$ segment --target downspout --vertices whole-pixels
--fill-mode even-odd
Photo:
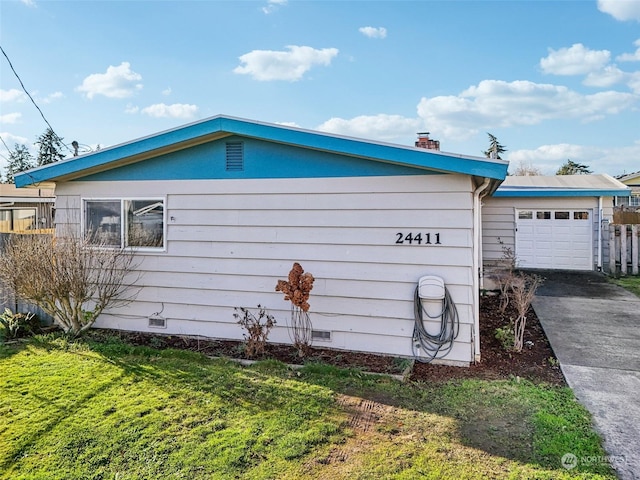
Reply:
[[[480,362],[481,353],[480,352],[480,336],[479,315],[480,289],[484,287],[483,276],[481,272],[482,266],[482,246],[481,223],[482,218],[481,213],[481,199],[486,195],[486,191],[490,184],[490,178],[485,178],[482,184],[475,189],[473,195],[473,247],[474,251],[473,256],[473,270],[474,320],[472,332],[473,354],[474,363]]]
[[[603,198],[601,195],[598,199],[598,237],[597,242],[598,240],[597,255],[597,270],[602,272],[602,249],[603,247],[602,242],[603,210]]]

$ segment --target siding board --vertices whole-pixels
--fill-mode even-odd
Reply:
[[[472,184],[466,175],[428,175],[401,177],[342,178],[131,182],[66,182],[57,186],[62,204],[60,222],[78,225],[82,198],[166,197],[167,251],[140,253],[141,287],[135,303],[102,316],[96,326],[167,333],[241,339],[243,334],[233,317],[233,308],[266,305],[280,323],[269,340],[290,342],[285,326],[290,307],[275,290],[277,279],[285,279],[294,260],[317,278],[310,300],[314,328],[336,331],[328,347],[410,356],[414,317],[413,296],[418,278],[423,275],[443,276],[457,305],[462,326],[459,340],[447,360],[465,363],[472,361],[471,329],[474,322]],[[441,245],[396,244],[397,232],[417,234],[440,234]],[[148,328],[148,317],[158,311],[168,319],[167,329]]]

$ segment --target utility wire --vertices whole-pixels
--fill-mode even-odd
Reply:
[[[7,145],[2,137],[3,136],[0,136],[0,140],[6,149],[7,151],[11,152],[11,151]]]
[[[61,138],[56,134],[53,128],[44,115],[42,111],[28,91],[20,77],[13,66],[8,56],[0,44],[0,49],[2,53],[6,59],[11,69],[18,80],[23,90],[40,114],[44,121],[48,126],[57,140],[66,147],[69,152],[73,153],[69,147],[63,143]]]

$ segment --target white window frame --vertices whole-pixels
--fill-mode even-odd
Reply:
[[[123,248],[133,250],[137,252],[166,252],[167,244],[167,197],[147,196],[138,197],[120,196],[110,197],[105,196],[101,197],[81,197],[81,231],[83,238],[86,234],[86,207],[88,202],[111,202],[120,201],[120,217],[121,221],[120,236],[120,246],[105,246],[102,248]],[[130,246],[126,245],[127,234],[128,230],[127,217],[125,209],[125,205],[127,201],[139,201],[162,202],[163,208],[163,243],[161,247],[141,246]]]

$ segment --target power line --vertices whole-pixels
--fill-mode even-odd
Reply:
[[[3,136],[0,136],[0,140],[6,149],[7,151],[11,152],[11,151],[7,145],[2,137]]]
[[[42,118],[52,132],[56,139],[62,144],[66,147],[69,152],[73,153],[69,147],[63,144],[62,140],[55,132],[53,128],[44,115],[42,111],[28,91],[20,77],[13,66],[8,56],[0,44],[0,49],[2,53],[6,59],[11,69],[18,80],[23,90],[40,114]]]

